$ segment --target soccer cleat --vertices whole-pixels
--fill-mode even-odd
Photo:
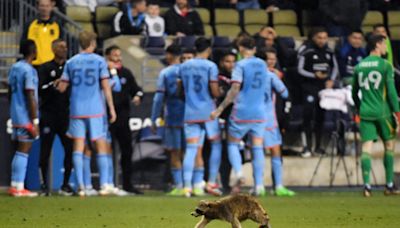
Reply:
[[[384,193],[385,196],[400,195],[400,191],[396,188],[394,186],[390,187],[389,188],[386,184],[385,188]]]
[[[8,194],[11,196],[15,196],[15,194],[19,191],[14,187],[10,187],[8,190]]]
[[[192,195],[192,189],[188,188],[185,188],[183,189],[184,195],[186,198],[190,198]]]
[[[216,196],[221,196],[223,193],[219,188],[218,184],[214,184],[208,183],[206,186],[206,192],[211,195]]]
[[[29,191],[30,190],[24,189],[20,190],[14,189],[10,189],[9,192],[11,196],[16,197],[37,197],[38,195],[38,193]]]
[[[275,191],[275,195],[278,196],[293,196],[297,194],[293,191],[288,189],[283,186],[278,188]]]
[[[102,186],[98,192],[99,195],[102,196],[107,196],[111,194],[110,191],[110,190],[107,186],[103,186],[103,188]]]
[[[70,185],[65,185],[61,186],[61,187],[58,193],[60,194],[58,195],[67,196],[72,196],[74,194],[74,190],[72,189]]]
[[[123,190],[116,187],[112,185],[109,185],[107,188],[108,191],[110,195],[119,196],[124,196],[133,195],[135,194],[131,194],[126,191]]]
[[[367,198],[372,196],[372,192],[370,188],[364,187],[364,189],[363,193],[364,197],[368,197]]]
[[[241,191],[241,186],[245,184],[245,179],[242,177],[241,177],[236,180],[236,184],[232,187],[231,192],[231,194],[239,194]]]
[[[204,188],[202,188],[196,187],[198,188],[194,188],[193,191],[193,195],[196,196],[205,196],[205,193]]]
[[[39,195],[42,196],[49,196],[51,195],[49,190],[46,184],[42,184],[41,187],[41,191]]]
[[[165,195],[169,196],[184,196],[185,194],[184,189],[180,188],[175,188],[173,189]]]

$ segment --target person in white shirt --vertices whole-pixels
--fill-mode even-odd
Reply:
[[[149,1],[148,4],[147,9],[147,13],[145,19],[146,26],[147,30],[147,35],[151,37],[159,37],[164,35],[165,31],[165,24],[164,20],[160,15],[160,8],[157,2],[153,2]]]

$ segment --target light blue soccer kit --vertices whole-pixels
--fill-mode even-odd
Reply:
[[[251,57],[249,58],[243,59],[236,63],[235,67],[232,74],[232,83],[237,83],[241,84],[241,89],[235,100],[231,114],[228,130],[229,135],[237,139],[241,139],[248,133],[253,137],[260,138],[264,138],[264,129],[266,117],[264,100],[267,87],[267,80],[269,72],[267,71],[267,67],[264,61],[255,57]],[[263,186],[263,170],[265,162],[263,149],[261,145],[257,146],[253,145],[252,147],[253,161],[252,159],[254,177],[256,186]],[[242,161],[239,149],[239,144],[236,142],[228,142],[228,157],[237,178],[241,178],[243,176],[242,169]]]
[[[29,63],[24,60],[20,60],[11,67],[8,77],[11,95],[10,114],[13,127],[12,139],[21,142],[32,142],[34,139],[27,129],[28,126],[32,124],[29,114],[28,106],[25,92],[27,90],[33,90],[36,102],[38,102],[38,79],[37,72]],[[28,161],[28,154],[24,153],[20,151],[16,151],[11,164],[12,169],[11,172],[11,187],[17,187],[19,191],[22,189],[24,184]]]
[[[211,143],[211,149],[209,173],[208,183],[214,184],[217,178],[221,159],[221,151],[220,132],[218,120],[211,120],[210,117],[211,112],[215,109],[215,102],[210,93],[210,83],[218,83],[218,69],[216,64],[206,59],[194,58],[182,64],[179,69],[179,77],[182,83],[185,94],[185,107],[184,118],[185,124],[184,128],[186,141],[193,139],[200,139],[203,129]],[[192,178],[196,154],[199,144],[193,143],[187,143],[185,156],[183,161],[184,183],[185,187],[191,189],[192,185]],[[200,183],[194,183],[195,187]]]

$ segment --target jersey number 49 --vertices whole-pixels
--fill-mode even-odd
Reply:
[[[382,74],[378,71],[372,71],[368,73],[367,77],[364,77],[364,73],[363,72],[359,72],[358,76],[358,80],[359,86],[366,89],[366,90],[370,90],[371,83],[374,89],[378,89],[382,80]]]

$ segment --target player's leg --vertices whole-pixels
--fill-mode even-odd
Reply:
[[[205,141],[205,130],[202,129],[200,135],[197,152],[195,160],[195,166],[193,172],[192,182],[193,186],[193,191],[194,195],[200,196],[204,195],[204,178],[205,172],[203,156],[203,149]]]
[[[218,175],[221,162],[222,152],[221,138],[221,134],[218,120],[213,120],[215,121],[205,123],[205,127],[206,129],[207,135],[211,143],[211,152],[209,160],[209,166],[208,181],[206,189],[208,193],[212,194],[213,195],[218,196],[222,195],[222,191],[220,190],[218,185],[217,182],[217,177]]]
[[[50,116],[45,116],[48,118],[42,117],[41,116],[40,125],[40,156],[39,163],[41,174],[42,179],[41,188],[41,195],[43,195],[47,196],[51,193],[49,193],[48,178],[48,171],[50,156],[51,155],[52,147],[55,135],[55,129],[54,124],[51,123]]]
[[[371,196],[370,174],[371,168],[371,157],[373,142],[375,140],[377,140],[378,136],[377,129],[374,121],[361,120],[360,123],[360,130],[362,143],[361,166],[362,170],[362,174],[364,185],[364,196],[368,197]]]
[[[32,146],[33,139],[25,129],[21,128],[13,128],[13,140],[15,140],[16,149],[16,153],[14,155],[11,166],[11,187],[9,190],[9,195],[17,197],[32,197],[37,196],[37,193],[31,192],[25,189],[24,184],[25,179],[26,175],[28,162],[29,152]]]
[[[68,128],[68,120],[66,119],[65,121],[61,121],[61,122],[57,128],[56,132],[60,139],[64,149],[64,174],[63,183],[60,189],[59,193],[63,195],[69,196],[74,194],[74,192],[69,183],[70,178],[72,169],[72,155],[73,149],[72,140],[68,137],[66,136],[66,132]]]
[[[282,140],[280,132],[278,127],[271,129],[266,129],[264,135],[264,149],[266,153],[268,149],[271,151],[271,167],[274,185],[274,191],[277,196],[292,196],[296,194],[294,192],[284,187],[282,179],[283,174],[282,163],[281,148]]]
[[[85,195],[84,190],[84,186],[83,163],[83,154],[85,146],[85,140],[86,132],[85,119],[75,119],[71,118],[69,124],[69,128],[67,134],[69,136],[74,139],[73,140],[73,165],[76,176],[78,187],[78,195],[83,196]]]
[[[183,128],[177,128],[165,127],[164,138],[164,144],[166,151],[170,154],[170,158],[171,172],[173,178],[174,184],[174,189],[168,193],[168,195],[175,196],[179,196],[183,195],[183,184],[182,161],[182,147],[181,149],[182,142]]]
[[[98,192],[93,188],[92,181],[91,162],[92,155],[93,153],[91,149],[91,142],[88,140],[87,140],[84,151],[83,164],[84,186],[85,184],[85,195],[88,196],[94,196],[98,195]]]
[[[393,182],[394,178],[394,152],[395,146],[396,128],[397,128],[395,119],[392,116],[388,118],[382,119],[378,121],[379,125],[378,131],[381,137],[384,142],[384,155],[383,162],[385,170],[386,181],[385,192],[384,190],[385,195],[396,195],[400,193],[394,186]]]
[[[201,131],[200,125],[198,124],[185,124],[184,128],[185,130],[186,146],[186,150],[183,161],[183,175],[184,187],[185,195],[190,198],[192,191],[192,179],[194,167],[195,160],[198,148]]]
[[[252,157],[253,155],[252,161],[254,181],[255,194],[258,196],[265,196],[266,194],[265,188],[264,185],[264,175],[265,159],[263,147],[264,129],[264,124],[262,123],[254,123],[252,127],[251,133],[252,147]]]

